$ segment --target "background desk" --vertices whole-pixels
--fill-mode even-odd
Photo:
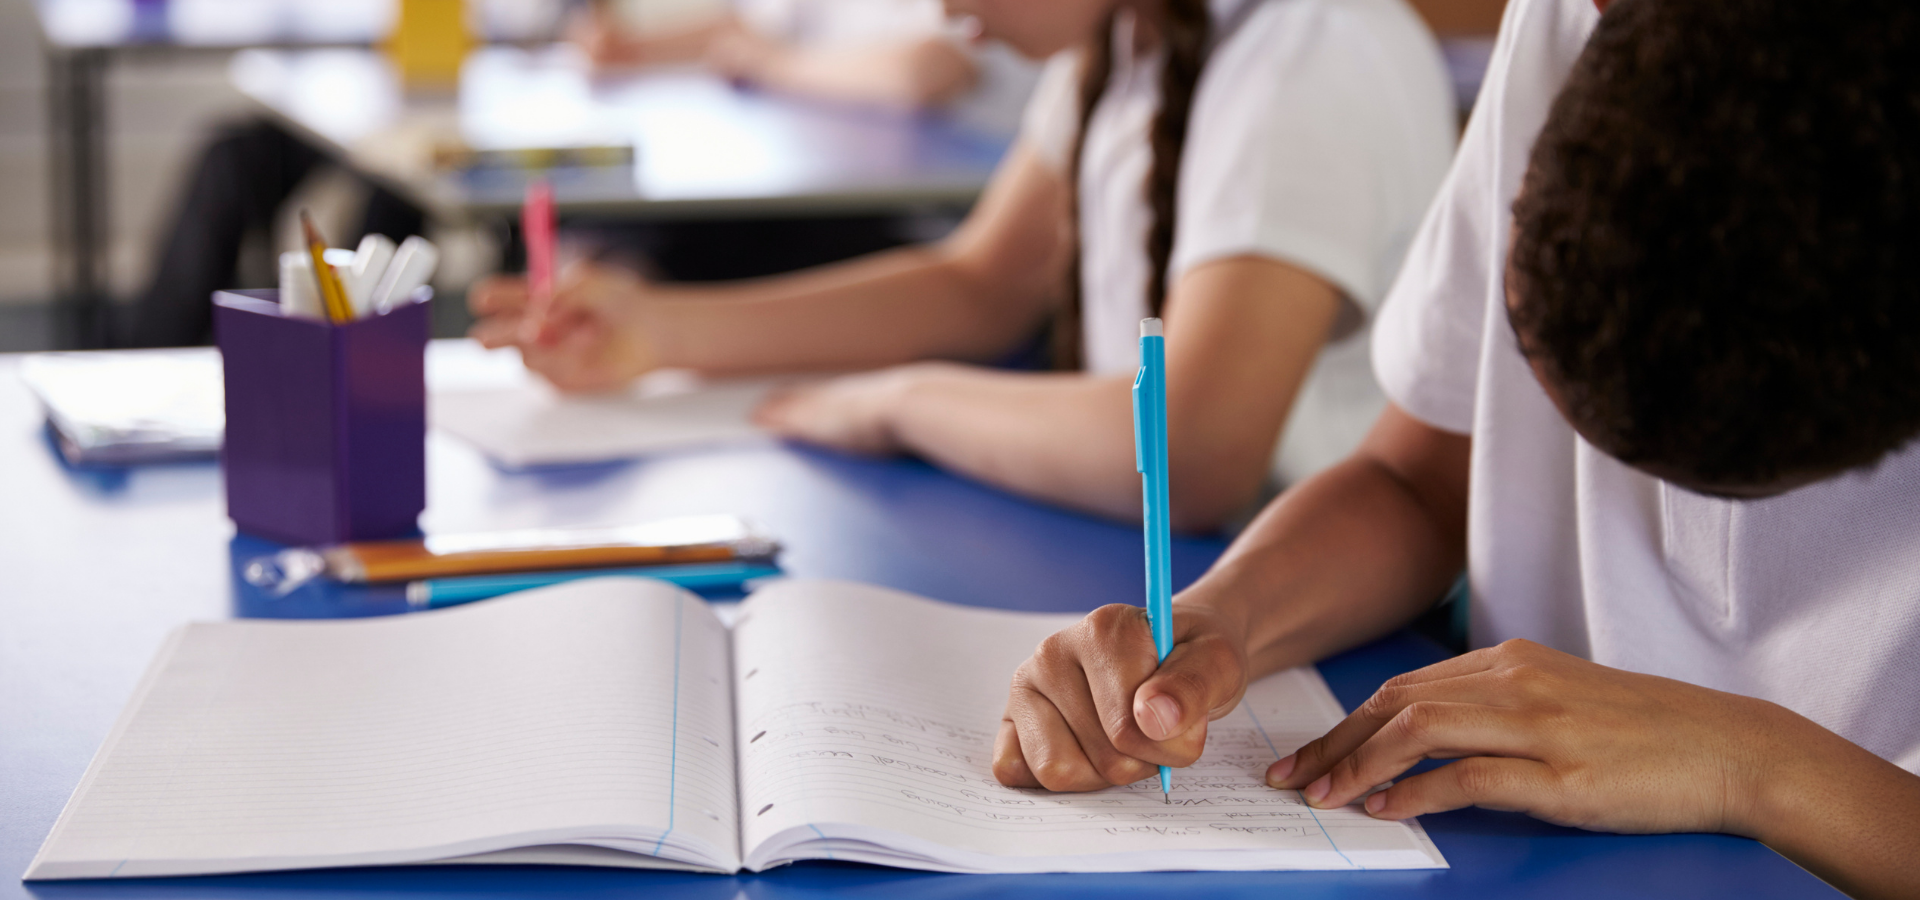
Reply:
[[[288,127],[327,148],[358,170],[443,216],[517,212],[524,195],[525,176],[516,170],[435,173],[426,168],[425,144],[435,136],[490,150],[620,145],[634,147],[634,166],[562,169],[550,174],[562,213],[658,219],[725,215],[736,218],[802,213],[891,213],[931,204],[965,209],[985,185],[1009,141],[1021,97],[983,97],[977,107],[963,103],[955,112],[909,114],[779,96],[739,88],[697,69],[596,77],[572,47],[491,47],[475,50],[464,65],[457,97],[406,96],[382,54],[364,50],[252,51],[234,58],[233,84]]]
[[[108,291],[105,264],[111,188],[106,173],[106,73],[116,59],[131,56],[186,53],[225,53],[248,47],[368,46],[388,33],[398,4],[392,0],[33,0],[47,57],[46,106],[50,118],[53,232],[56,254],[55,276],[62,310],[59,341],[65,347],[97,348],[105,338],[104,308]],[[524,42],[552,38],[562,4],[551,2],[481,2],[476,3],[479,37],[490,42]]]
[[[12,358],[0,357],[0,898],[330,897],[375,890],[385,896],[667,896],[693,898],[934,897],[1290,897],[1589,898],[1735,896],[1745,898],[1839,896],[1758,843],[1718,835],[1619,837],[1555,828],[1516,815],[1468,811],[1425,817],[1425,825],[1454,868],[1442,872],[1176,873],[1140,876],[951,876],[822,863],[733,878],[644,872],[523,867],[386,868],[205,878],[24,885],[18,880],[164,634],[182,621],[251,614],[371,614],[388,609],[378,600],[293,601],[285,606],[251,599],[233,588],[234,540],[223,513],[218,469],[209,464],[154,467],[131,472],[66,470],[55,460]],[[1142,591],[1138,531],[1028,504],[914,463],[862,461],[768,444],[537,474],[501,474],[461,445],[435,434],[430,440],[428,529],[445,530],[602,523],[715,511],[744,513],[766,524],[788,542],[783,564],[792,574],[859,579],[959,603],[1038,610],[1084,610],[1108,602],[1136,602]],[[1440,658],[1438,647],[1404,633],[1321,664],[1337,696],[1351,709],[1386,677]],[[1177,584],[1194,579],[1222,548],[1218,541],[1180,540],[1173,551]]]

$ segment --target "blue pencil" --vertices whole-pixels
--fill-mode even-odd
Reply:
[[[1146,318],[1140,325],[1140,350],[1141,366],[1132,389],[1136,448],[1136,466],[1142,477],[1147,609],[1158,660],[1163,662],[1172,651],[1170,529],[1165,361],[1163,324],[1160,318]],[[1159,778],[1164,800],[1170,804],[1171,767],[1159,766]]]
[[[721,563],[602,569],[542,571],[522,573],[457,577],[416,581],[407,584],[406,597],[409,606],[418,609],[438,608],[491,598],[518,591],[553,585],[586,578],[617,576],[654,578],[692,589],[736,587],[749,580],[782,574],[777,567],[763,563],[727,562]]]

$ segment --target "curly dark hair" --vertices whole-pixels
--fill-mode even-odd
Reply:
[[[1517,203],[1509,276],[1511,321],[1525,353],[1540,365],[1584,437],[1624,462],[1708,484],[1741,486],[1833,473],[1874,462],[1920,433],[1920,21],[1915,0],[1618,0],[1609,6],[1548,116]]]

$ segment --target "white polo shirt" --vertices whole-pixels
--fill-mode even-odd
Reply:
[[[1779,702],[1910,771],[1920,771],[1920,446],[1908,446],[1869,470],[1853,472],[1767,500],[1731,501],[1700,496],[1628,467],[1581,440],[1549,401],[1520,354],[1506,319],[1502,281],[1510,212],[1536,134],[1599,17],[1591,0],[1512,0],[1460,154],[1375,325],[1373,354],[1380,383],[1393,402],[1430,425],[1472,436],[1469,542],[1472,641],[1477,647],[1523,637],[1612,666]]]
[[[1369,370],[1365,324],[1383,297],[1452,156],[1457,119],[1446,69],[1434,38],[1403,0],[1214,0],[1214,22],[1234,25],[1212,54],[1197,86],[1178,182],[1177,220],[1167,284],[1198,264],[1239,255],[1267,256],[1313,272],[1336,286],[1350,302],[1347,331],[1324,349],[1294,405],[1276,457],[1276,471],[1285,483],[1299,480],[1349,454],[1384,404]],[[1116,33],[1114,69],[1089,125],[1082,160],[1079,218],[1082,238],[1083,358],[1091,374],[1130,373],[1137,368],[1138,321],[1147,315],[1146,235],[1152,221],[1144,190],[1152,159],[1149,128],[1159,105],[1158,80],[1163,53],[1135,54],[1125,17]],[[1064,172],[1078,125],[1079,53],[1068,51],[1049,61],[1027,109],[1021,139]]]

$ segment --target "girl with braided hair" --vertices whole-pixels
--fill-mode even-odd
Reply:
[[[1340,458],[1356,444],[1382,403],[1368,369],[1366,326],[1451,159],[1455,114],[1435,41],[1402,0],[947,0],[949,13],[976,18],[981,34],[1048,63],[1014,146],[965,224],[943,241],[777,278],[721,285],[663,285],[586,263],[564,275],[553,302],[536,316],[519,278],[493,278],[470,293],[483,344],[519,346],[528,365],[565,390],[612,389],[655,367],[684,367],[708,373],[876,369],[781,393],[758,410],[760,424],[789,437],[863,453],[916,453],[945,467],[1029,496],[1120,518],[1139,516],[1128,393],[1134,372],[1138,319],[1158,314],[1167,321],[1171,497],[1176,527],[1206,531],[1232,520],[1274,479],[1295,481]],[[1005,357],[1050,327],[1056,372],[1013,372],[972,364]]]

